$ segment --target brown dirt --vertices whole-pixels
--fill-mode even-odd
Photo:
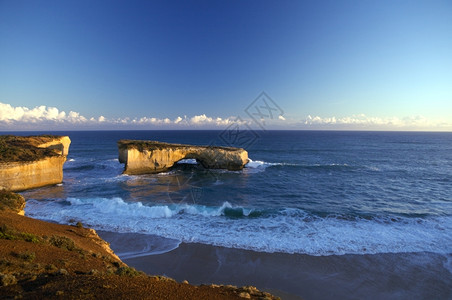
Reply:
[[[29,299],[51,299],[55,298],[64,299],[220,299],[242,299],[249,296],[253,299],[273,299],[271,295],[258,291],[252,287],[239,288],[228,286],[207,285],[195,286],[185,283],[179,283],[171,279],[160,276],[149,276],[125,265],[106,247],[106,243],[97,236],[94,231],[80,226],[59,225],[42,221],[19,215],[10,209],[0,210],[0,299],[22,298]],[[10,283],[13,275],[18,283]]]

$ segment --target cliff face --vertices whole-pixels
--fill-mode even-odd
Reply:
[[[37,161],[25,162],[20,162],[2,163],[0,166],[0,188],[14,191],[18,191],[61,183],[63,179],[63,165],[66,160],[66,156],[56,156],[42,159]]]
[[[248,155],[247,151],[241,148],[225,147],[197,146],[164,143],[149,141],[142,141],[122,140],[118,142],[119,154],[119,161],[125,164],[124,174],[136,174],[157,173],[166,171],[173,166],[178,161],[184,159],[195,159],[206,168],[224,169],[233,170],[241,170],[248,161]]]
[[[18,191],[61,183],[63,179],[63,165],[69,150],[70,140],[68,136],[62,137],[46,137],[41,140],[39,137],[30,137],[30,144],[28,146],[33,150],[36,148],[43,148],[47,150],[49,154],[43,157],[38,156],[36,160],[17,161],[4,161],[0,162],[0,189],[5,189],[13,191]],[[25,138],[21,138],[22,143]]]
[[[43,148],[50,149],[54,150],[57,154],[65,156],[67,156],[69,151],[69,147],[71,142],[70,138],[67,136],[63,136],[59,137],[56,137],[48,141],[44,141],[44,142],[37,145],[38,148]]]

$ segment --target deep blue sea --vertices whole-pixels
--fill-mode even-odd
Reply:
[[[67,162],[64,166],[64,181],[61,185],[23,192],[27,199],[26,214],[33,217],[63,223],[74,223],[78,221],[97,230],[151,235],[161,238],[159,242],[133,253],[124,253],[124,257],[166,252],[176,248],[183,241],[270,253],[290,253],[323,256],[352,254],[417,253],[433,253],[447,258],[446,268],[450,270],[452,249],[452,133],[297,131],[260,131],[241,134],[219,131],[86,131],[56,133],[70,136],[72,141]],[[118,162],[117,142],[121,139],[138,139],[201,145],[247,146],[250,162],[242,171],[206,170],[192,160],[182,161],[170,171],[161,174],[134,176],[121,175],[124,166]]]
[[[452,253],[452,133],[344,132],[279,131],[257,132],[248,149],[250,162],[243,171],[205,170],[194,161],[184,161],[171,171],[162,174],[138,176],[122,175],[123,165],[118,162],[117,141],[124,138],[150,140],[201,145],[222,144],[229,141],[221,137],[219,131],[115,131],[89,132],[64,132],[73,140],[65,167],[63,185],[27,192],[27,213],[31,216],[63,223],[78,221],[95,228],[112,231],[145,233],[181,241],[195,242],[268,252],[281,252],[317,255],[375,253],[419,252]]]

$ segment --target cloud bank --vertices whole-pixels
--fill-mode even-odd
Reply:
[[[219,117],[212,117],[202,114],[191,116],[178,116],[174,118],[159,118],[148,116],[136,118],[108,118],[102,115],[95,117],[86,117],[75,111],[61,111],[55,107],[39,106],[32,108],[14,106],[0,102],[0,130],[10,131],[19,130],[58,130],[121,129],[224,129],[236,124],[249,126],[246,128],[257,128],[251,119],[243,119],[239,116],[223,118]],[[308,130],[312,129],[323,130],[417,130],[452,131],[452,123],[439,120],[431,120],[422,116],[400,118],[396,117],[374,117],[360,114],[347,117],[325,117],[308,115],[305,119],[297,120],[281,116],[273,120],[269,120],[267,129],[289,129]]]
[[[143,127],[170,128],[224,128],[232,124],[239,122],[236,117],[220,118],[222,117],[210,117],[205,114],[197,115],[191,117],[183,116],[179,116],[174,119],[166,118],[147,117],[135,118],[107,118],[103,116],[88,118],[77,112],[71,111],[67,113],[55,107],[39,106],[34,108],[20,107],[13,107],[11,104],[0,103],[0,129],[11,130],[27,130],[31,129],[40,130],[44,129],[91,128],[139,128]],[[240,120],[241,123],[245,122]]]
[[[338,118],[334,117],[323,117],[317,116],[313,117],[309,115],[302,121],[302,125],[309,127],[329,128],[328,127],[344,128],[388,130],[452,130],[452,124],[441,120],[431,120],[422,116],[412,116],[403,118],[393,117],[373,117],[362,114],[354,115],[350,117],[344,117]]]

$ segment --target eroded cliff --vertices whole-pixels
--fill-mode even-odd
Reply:
[[[68,136],[33,136],[27,137],[5,136],[0,136],[0,189],[5,189],[13,191],[20,191],[32,188],[61,183],[63,179],[63,165],[69,150],[70,140]]]
[[[237,170],[241,170],[248,161],[248,155],[247,151],[241,148],[208,146],[198,146],[178,144],[172,144],[152,141],[122,140],[118,142],[119,156],[119,161],[125,164],[124,174],[136,174],[156,173],[163,172],[174,166],[175,163],[183,159],[195,159],[206,168]]]

